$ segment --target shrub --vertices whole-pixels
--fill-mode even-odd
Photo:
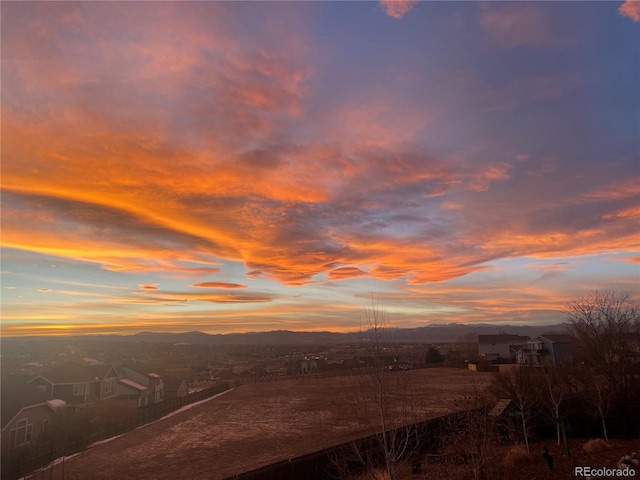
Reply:
[[[381,468],[372,468],[372,469],[365,471],[354,477],[351,477],[351,480],[369,480],[373,479],[378,480],[389,480],[389,476],[386,470]]]
[[[583,448],[584,451],[589,453],[607,451],[614,447],[608,442],[600,438],[596,439],[592,439],[586,442]]]
[[[519,467],[531,464],[535,462],[535,458],[533,454],[527,452],[525,448],[520,445],[516,445],[509,450],[505,456],[504,461],[504,465],[510,467]]]

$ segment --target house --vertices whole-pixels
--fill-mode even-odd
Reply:
[[[520,365],[539,365],[546,361],[548,356],[548,351],[545,347],[543,341],[538,338],[532,338],[527,341],[525,345],[518,349],[515,354],[516,358],[516,362]]]
[[[118,373],[111,365],[84,365],[72,362],[63,364],[57,365],[30,380],[29,384],[47,393],[50,398],[58,398],[64,400],[68,405],[81,406],[96,401],[115,397]]]
[[[7,381],[3,381],[0,401],[2,406],[1,411],[1,442],[3,454],[12,449],[23,447],[29,444],[45,431],[58,412],[65,407],[65,402],[59,399],[53,399],[44,391],[26,383]]]
[[[174,376],[163,376],[164,386],[164,395],[165,399],[181,397],[185,396],[189,394],[189,385],[187,380]]]
[[[292,357],[288,357],[285,366],[285,375],[294,375],[312,373],[317,372],[320,366],[326,363],[317,356],[312,356],[310,357],[306,356],[301,358]]]
[[[117,396],[119,399],[133,401],[138,406],[144,406],[160,402],[164,400],[164,383],[162,377],[155,373],[144,374],[127,366],[123,366],[118,369],[119,377],[117,387]]]
[[[547,334],[537,337],[543,344],[543,348],[547,351],[548,359],[553,365],[568,364],[573,362],[574,348],[574,338],[569,335],[563,334]]]
[[[519,365],[538,365],[546,363],[556,365],[571,363],[573,360],[573,338],[565,334],[545,334],[537,337],[533,337],[528,340],[525,346],[516,352],[516,360]]]
[[[514,347],[524,345],[529,338],[525,336],[506,334],[497,334],[495,335],[478,335],[478,348],[480,357],[492,362],[508,362],[515,359],[514,354],[515,354]]]

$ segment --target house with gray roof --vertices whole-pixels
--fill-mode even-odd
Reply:
[[[574,352],[575,342],[574,338],[566,334],[545,334],[537,337],[543,344],[548,353],[548,359],[553,365],[568,364],[572,363],[574,358]]]
[[[23,447],[28,445],[44,432],[57,413],[65,407],[65,401],[58,399],[53,399],[44,391],[26,383],[7,380],[2,382],[1,393],[1,443],[3,453],[14,449]]]
[[[516,352],[516,359],[518,364],[525,365],[533,365],[550,364],[555,365],[568,364],[573,362],[574,339],[570,336],[565,334],[546,334],[535,337],[531,337],[525,345]]]
[[[155,373],[143,373],[129,366],[122,366],[118,368],[119,378],[117,388],[117,397],[122,400],[127,400],[139,406],[144,406],[160,402],[164,400],[164,383],[162,377]]]
[[[29,384],[45,392],[51,397],[63,399],[68,405],[81,406],[99,400],[110,398],[115,398],[118,379],[118,372],[111,365],[84,365],[72,362],[57,365],[30,380]]]

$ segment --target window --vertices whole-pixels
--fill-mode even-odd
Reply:
[[[10,447],[15,447],[23,445],[30,442],[32,438],[33,424],[28,424],[28,420],[27,418],[16,421],[16,428],[10,431]]]
[[[104,392],[107,393],[113,393],[115,390],[116,383],[115,380],[106,380],[104,386]]]
[[[78,384],[73,386],[73,395],[75,396],[79,396],[84,395],[85,391],[85,385],[81,384]]]

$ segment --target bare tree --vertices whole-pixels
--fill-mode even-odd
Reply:
[[[419,445],[418,430],[414,425],[419,419],[420,409],[416,406],[409,379],[405,372],[392,372],[387,363],[389,345],[386,340],[389,328],[389,320],[384,309],[376,297],[372,297],[371,304],[364,312],[364,319],[366,326],[363,341],[370,355],[370,365],[368,374],[350,377],[345,380],[351,383],[349,391],[355,392],[347,401],[348,406],[356,416],[360,425],[365,431],[375,434],[375,445],[352,442],[348,452],[345,452],[347,462],[356,462],[365,468],[371,479],[378,480],[382,471],[383,478],[390,480],[396,479],[401,465],[410,460]]]
[[[568,329],[575,338],[581,361],[595,372],[606,376],[609,384],[608,388],[613,391],[627,387],[629,383],[629,363],[628,355],[638,341],[640,333],[640,307],[637,302],[631,300],[628,294],[622,294],[612,290],[596,291],[586,296],[578,298],[570,302],[567,307]]]
[[[600,377],[599,379],[597,374],[592,377],[592,384],[595,391],[591,397],[591,402],[596,409],[600,418],[604,437],[608,442],[608,435],[606,425],[606,420],[611,404],[611,399],[610,392],[607,391],[606,381]]]
[[[519,411],[519,415],[521,420],[522,433],[527,450],[530,454],[529,441],[529,434],[527,422],[531,416],[531,411],[532,407],[536,402],[536,393],[537,389],[535,380],[531,374],[531,370],[525,367],[521,367],[514,370],[502,373],[497,376],[495,381],[494,388],[500,398],[506,396],[511,399]]]
[[[465,395],[463,416],[464,428],[454,439],[455,444],[460,448],[464,449],[466,463],[471,465],[474,479],[477,480],[484,478],[486,472],[484,471],[487,458],[488,449],[492,438],[494,426],[493,418],[489,414],[491,407],[491,402],[482,386],[475,383]]]
[[[557,442],[558,447],[561,443],[561,426],[563,421],[561,413],[561,409],[566,398],[571,391],[571,383],[566,371],[564,368],[549,365],[536,370],[542,375],[542,387],[546,390],[546,394],[541,395],[545,407],[556,426]]]
[[[601,425],[604,438],[608,441],[607,418],[611,409],[614,405],[614,401],[615,395],[611,388],[610,382],[607,376],[589,365],[584,364],[578,366],[574,371],[574,378],[579,386],[578,391],[582,392],[582,398],[584,405],[593,408],[590,413],[595,417],[599,418]]]

